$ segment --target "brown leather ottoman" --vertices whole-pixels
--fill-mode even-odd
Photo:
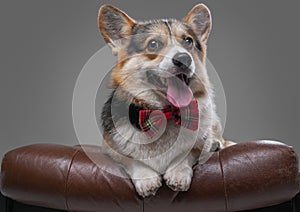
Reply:
[[[174,212],[179,211],[193,212],[206,211],[212,212],[217,211],[240,211],[268,207],[257,211],[296,211],[300,211],[298,197],[294,198],[299,191],[299,180],[297,155],[292,148],[281,143],[270,141],[257,141],[241,143],[215,153],[205,164],[194,165],[194,176],[190,190],[186,192],[174,192],[164,185],[155,196],[144,199],[138,196],[130,180],[122,169],[109,158],[101,153],[101,147],[84,146],[85,151],[80,146],[70,147],[59,145],[36,144],[19,148],[8,152],[3,159],[1,171],[1,192],[6,199],[2,205],[8,211],[14,211],[22,203],[30,205],[69,211],[108,212],[121,211],[138,212],[164,211],[169,210]],[[118,176],[112,174],[105,170],[113,170]],[[89,158],[84,151],[89,152]]]

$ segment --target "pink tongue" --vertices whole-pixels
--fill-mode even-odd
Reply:
[[[169,102],[173,105],[177,107],[184,107],[190,104],[191,101],[193,97],[192,91],[191,90],[183,81],[176,77],[169,77],[171,78],[167,78],[167,87],[168,85],[167,92],[167,98]]]

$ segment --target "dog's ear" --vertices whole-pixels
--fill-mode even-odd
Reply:
[[[130,36],[131,32],[132,29],[136,22],[132,19],[122,11],[115,7],[110,5],[104,5],[99,9],[98,22],[100,31],[103,37],[107,43],[111,46],[114,53],[117,51],[122,43],[121,39],[126,39],[126,37]]]
[[[188,14],[182,21],[188,24],[189,24],[197,35],[201,42],[206,43],[208,37],[211,30],[211,26],[212,24],[210,11],[205,4],[199,4],[195,6],[194,6]]]

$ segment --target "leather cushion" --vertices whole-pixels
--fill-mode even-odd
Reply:
[[[39,206],[72,211],[106,212],[123,211],[164,211],[168,210],[177,211],[233,211],[246,210],[274,205],[290,200],[299,192],[298,162],[296,154],[292,148],[282,143],[270,141],[256,141],[240,143],[215,153],[203,164],[194,165],[194,175],[191,187],[187,192],[174,192],[164,185],[160,188],[155,196],[144,199],[138,196],[131,182],[122,168],[101,152],[101,148],[96,146],[80,146],[70,147],[61,145],[39,144],[21,147],[8,152],[3,159],[1,170],[1,192],[6,196],[23,203]],[[111,172],[117,173],[117,175],[111,174]]]

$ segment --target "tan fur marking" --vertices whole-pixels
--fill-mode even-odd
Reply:
[[[207,49],[205,45],[200,44],[202,49],[202,52],[200,52],[200,59],[203,64],[205,61],[205,60],[207,53]]]
[[[191,151],[192,156],[195,158],[199,158],[200,154],[201,154],[201,150],[197,148],[193,148]]]
[[[194,37],[186,31],[182,29],[184,28],[182,24],[180,23],[176,23],[174,28],[173,26],[172,29],[172,33],[173,35],[176,39],[178,43],[179,44],[181,45],[180,41],[185,37]]]
[[[112,148],[114,143],[111,139],[108,133],[107,132],[103,132],[103,141],[108,147]]]
[[[180,41],[181,41],[183,37],[193,37],[192,35],[187,32],[182,30],[179,23],[178,23],[175,25],[177,26],[172,29],[172,33],[174,34],[174,38],[175,37],[178,44],[181,45]],[[206,47],[206,45],[200,42],[201,48],[201,52],[198,50],[196,50],[197,54],[196,56],[200,57],[201,62],[203,63],[205,60],[207,52]],[[193,50],[191,53],[194,54],[195,54]]]
[[[234,145],[237,143],[230,141],[224,140],[222,141],[223,147],[224,148],[226,148]]]
[[[201,98],[205,96],[205,92],[201,90],[194,92],[194,97],[197,98]]]
[[[103,37],[106,42],[109,43],[111,42],[108,36],[105,32],[104,22],[103,24],[102,20],[103,18],[103,14],[102,10],[104,9],[104,6],[103,6],[99,9],[98,18],[98,26]]]
[[[144,54],[146,55],[148,59],[153,60],[158,56],[157,54],[153,54],[149,53],[151,54]]]

